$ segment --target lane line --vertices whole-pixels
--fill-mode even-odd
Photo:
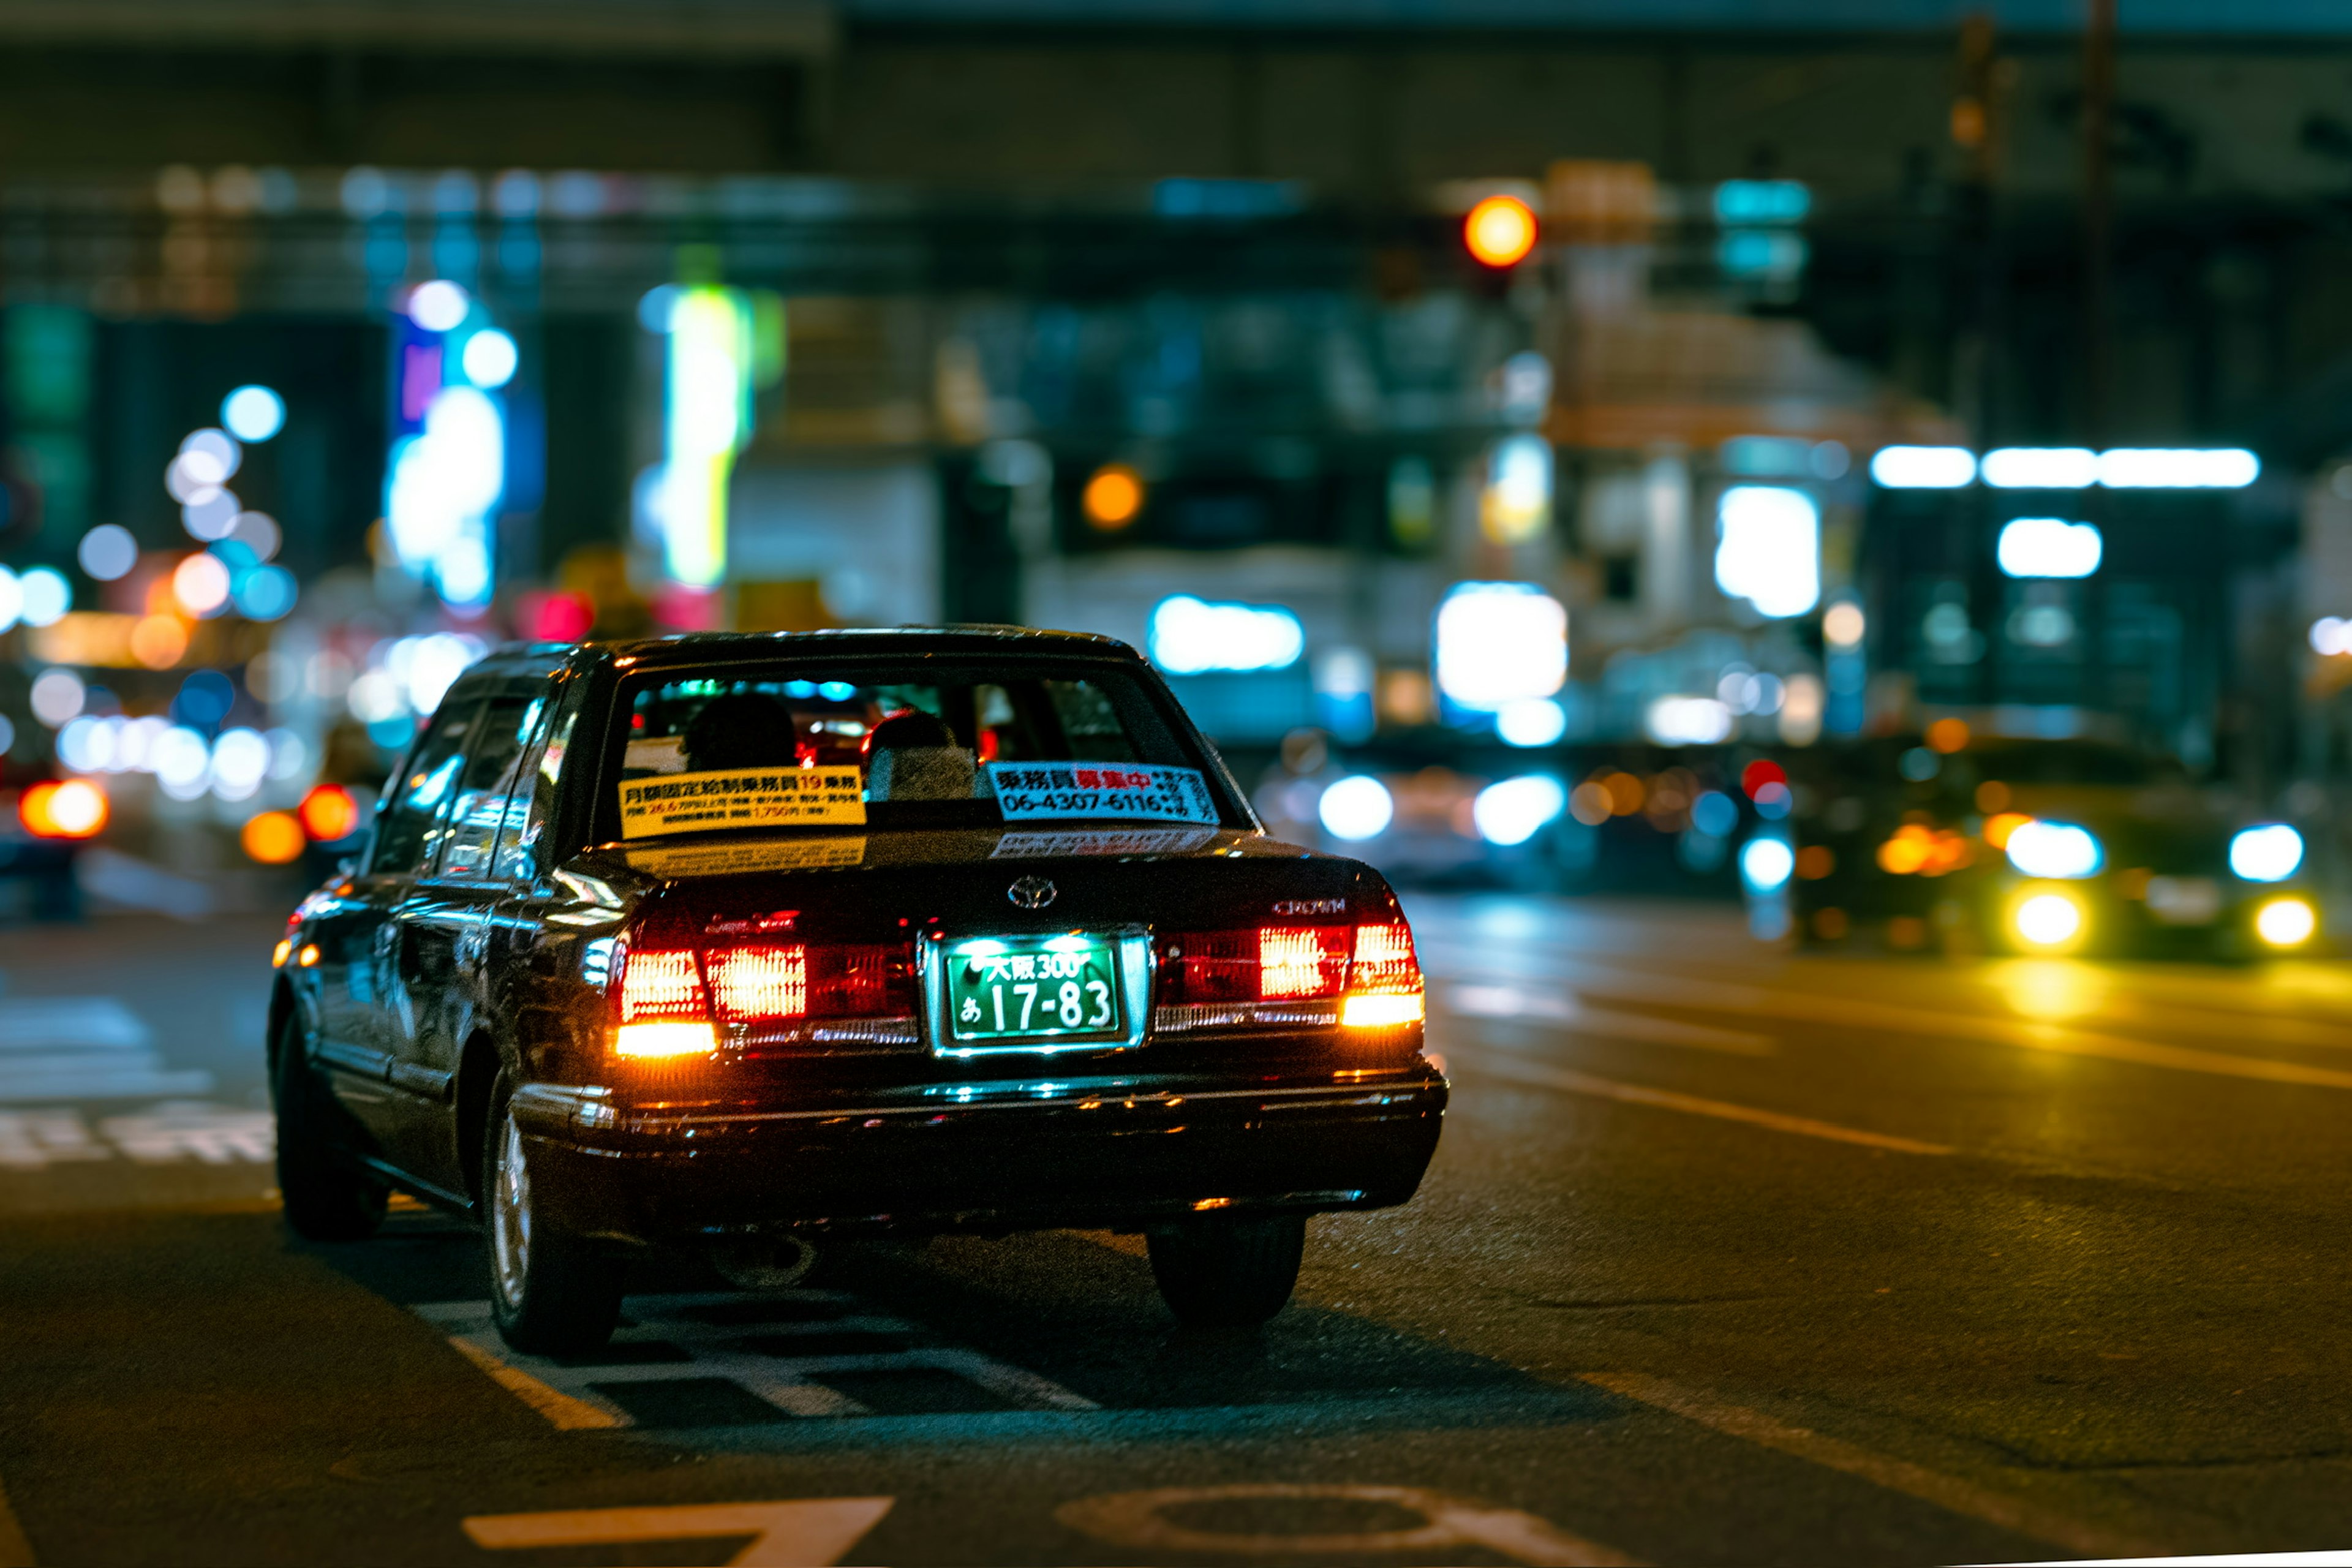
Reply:
[[[623,1508],[466,1518],[462,1527],[475,1544],[490,1551],[600,1544],[619,1544],[730,1537],[749,1538],[729,1563],[764,1568],[829,1568],[868,1533],[895,1503],[892,1497],[865,1497]]]
[[[1865,1131],[1669,1090],[1600,1078],[1570,1069],[1499,1056],[1483,1055],[1465,1064],[1471,1075],[1496,1078],[1527,1085],[1715,1118],[1777,1131],[1886,1151],[1920,1155],[1951,1155],[1958,1152],[1955,1147]]]
[[[2018,1534],[2102,1559],[2158,1557],[2165,1549],[1911,1463],[1874,1452],[1651,1375],[1635,1373],[1580,1373],[1584,1382],[1731,1436],[1834,1469]]]
[[[452,1336],[448,1342],[467,1360],[561,1430],[602,1429],[616,1428],[629,1425],[625,1416],[561,1392],[461,1338]],[[5,1560],[0,1560],[0,1568],[7,1568]]]
[[[0,1568],[35,1568],[35,1560],[30,1544],[10,1506],[4,1487],[0,1487]]]
[[[1772,1036],[1703,1026],[1678,1019],[1590,1007],[1573,993],[1488,984],[1459,984],[1452,987],[1444,1004],[1448,1011],[1465,1016],[1552,1024],[1615,1039],[1701,1049],[1736,1055],[1763,1057],[1777,1053],[1777,1042]]]
[[[1563,965],[1572,984],[1594,994],[1715,1011],[1990,1043],[2018,1048],[2268,1082],[2352,1090],[2352,1071],[2166,1045],[2036,1021],[1948,1012],[1932,1012],[1855,999],[1702,981],[1680,981],[1571,963]],[[1523,981],[1530,977],[1487,970],[1447,974],[1447,978]]]

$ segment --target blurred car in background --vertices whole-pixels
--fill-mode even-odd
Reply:
[[[1790,759],[1796,797],[1783,851],[1751,854],[1743,880],[1759,934],[1790,931],[1801,945],[1874,940],[1897,950],[2235,958],[2311,949],[2319,942],[2319,902],[2307,887],[2304,837],[2291,824],[2261,821],[2231,792],[2196,781],[2176,757],[2105,741],[1973,738],[1960,720],[1946,719],[1916,734],[1824,746]]]
[[[1752,834],[1785,816],[1790,797],[1782,769],[1757,752],[1724,746],[1666,747],[1635,743],[1521,748],[1433,728],[1348,745],[1311,729],[1293,732],[1275,756],[1232,755],[1237,777],[1257,779],[1252,799],[1271,833],[1295,843],[1365,858],[1400,883],[1425,887],[1496,887],[1538,891],[1737,897],[1738,855]]]

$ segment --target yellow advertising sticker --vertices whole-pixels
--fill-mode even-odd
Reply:
[[[714,829],[863,825],[866,819],[859,769],[788,769],[735,770],[654,776],[624,782],[619,785],[624,838],[631,839]]]
[[[862,861],[866,842],[863,837],[822,837],[754,842],[748,844],[723,843],[630,849],[626,857],[631,867],[650,875],[667,878],[710,876],[857,866]]]

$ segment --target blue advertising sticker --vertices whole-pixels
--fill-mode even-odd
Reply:
[[[1177,821],[1214,826],[1218,821],[1217,806],[1200,769],[1126,763],[1015,763],[988,764],[988,773],[1004,820],[1096,819]]]

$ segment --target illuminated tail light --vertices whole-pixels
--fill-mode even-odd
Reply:
[[[709,961],[709,984],[719,1017],[730,1019],[762,1019],[803,1016],[809,1011],[808,957],[805,946],[747,946],[713,952]]]
[[[1353,955],[1341,1016],[1342,1026],[1360,1028],[1395,1027],[1422,1022],[1425,1015],[1424,984],[1408,926],[1400,921],[1357,926]]]
[[[1258,994],[1261,999],[1319,998],[1337,994],[1344,985],[1347,960],[1347,930],[1342,927],[1268,928],[1258,930]]]
[[[623,956],[614,1050],[620,1057],[665,1058],[716,1053],[717,1035],[697,955],[691,952],[654,952],[627,950]]]

